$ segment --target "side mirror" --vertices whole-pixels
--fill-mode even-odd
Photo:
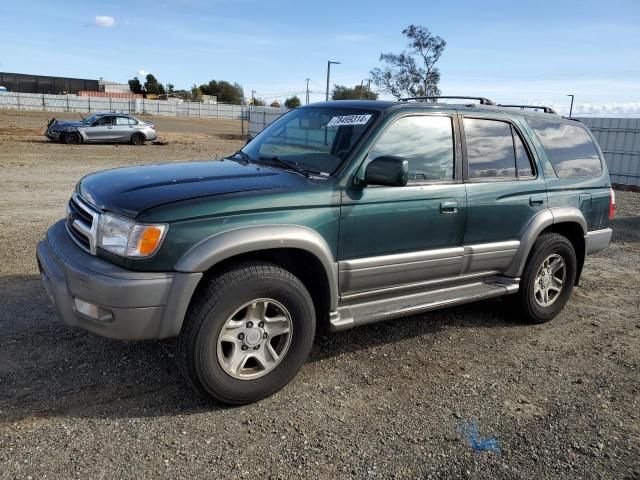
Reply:
[[[393,156],[381,156],[372,160],[366,167],[364,180],[366,184],[390,186],[406,186],[408,179],[408,161],[404,158]]]

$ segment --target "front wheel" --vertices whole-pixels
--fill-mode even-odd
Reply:
[[[76,145],[82,143],[82,136],[77,132],[68,132],[64,137],[64,142],[68,144],[74,144]]]
[[[576,276],[577,266],[576,254],[573,246],[567,238],[559,234],[549,233],[540,236],[535,242],[521,278],[520,289],[514,297],[526,321],[534,323],[544,323],[556,317],[565,306],[571,295]]]
[[[315,313],[312,299],[301,281],[288,271],[270,263],[248,263],[233,268],[208,281],[199,292],[188,312],[177,344],[177,357],[183,374],[190,385],[198,392],[224,403],[237,405],[251,403],[271,395],[290,382],[304,363],[311,349],[315,332]]]

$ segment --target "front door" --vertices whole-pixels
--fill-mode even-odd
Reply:
[[[405,187],[361,186],[351,184],[343,190],[342,198],[339,243],[340,292],[344,295],[375,290],[387,287],[415,284],[435,279],[458,276],[462,265],[466,195],[461,173],[455,166],[460,154],[455,116],[451,115],[411,114],[390,119],[366,157],[365,164],[379,156],[390,155],[406,158],[409,164],[409,182]]]
[[[114,117],[109,115],[101,117],[90,126],[83,129],[88,140],[98,142],[106,142],[111,141],[114,137]]]

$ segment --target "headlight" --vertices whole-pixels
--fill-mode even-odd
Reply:
[[[108,214],[102,214],[100,217],[97,235],[97,245],[101,248],[116,255],[130,257],[147,257],[153,255],[159,248],[163,240],[167,230],[167,225],[161,224],[156,225],[150,224],[138,224],[126,218]]]

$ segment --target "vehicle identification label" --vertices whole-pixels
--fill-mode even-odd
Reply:
[[[337,126],[354,125],[363,125],[367,123],[373,115],[367,114],[369,115],[356,115],[338,116],[334,117],[327,123],[327,127]]]

